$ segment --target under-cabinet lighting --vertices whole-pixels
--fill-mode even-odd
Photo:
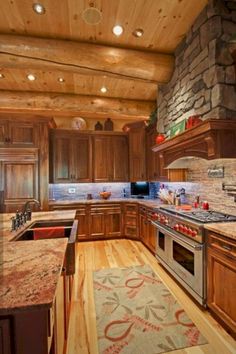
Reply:
[[[119,36],[123,33],[123,27],[119,25],[117,25],[113,27],[112,31],[114,35]]]
[[[36,13],[42,15],[43,13],[44,15],[46,11],[44,6],[42,4],[38,3],[34,3],[33,5],[33,9]]]
[[[104,86],[103,87],[102,86],[100,90],[102,93],[106,93],[107,92],[107,88]]]
[[[27,77],[29,81],[33,81],[37,78],[32,74],[28,74]]]

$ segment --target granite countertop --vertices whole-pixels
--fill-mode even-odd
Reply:
[[[1,214],[0,233],[0,242],[6,242],[10,241],[30,226],[30,224],[36,221],[43,220],[58,220],[69,219],[74,220],[76,214],[76,210],[64,210],[62,211],[57,211],[37,212],[33,212],[32,215],[32,220],[27,222],[26,224],[16,231],[11,231],[11,217],[15,215],[16,214],[10,213]]]
[[[226,222],[224,223],[215,223],[204,225],[205,229],[209,230],[232,239],[235,239],[236,241],[236,222]]]
[[[71,205],[73,208],[73,205],[82,204],[93,204],[114,203],[122,203],[120,202],[129,203],[135,203],[143,205],[157,208],[164,204],[163,203],[160,199],[148,199],[122,198],[116,198],[112,199],[106,199],[108,200],[100,199],[93,199],[89,200],[87,199],[67,200],[51,200],[48,205]]]
[[[57,285],[61,272],[64,260],[65,253],[67,245],[67,239],[51,239],[36,241],[25,241],[11,242],[7,242],[0,244],[1,251],[0,266],[1,270],[0,275],[0,315],[14,312],[34,309],[35,307],[39,308],[44,307],[48,308],[52,306],[54,299]]]

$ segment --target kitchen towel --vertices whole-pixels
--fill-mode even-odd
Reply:
[[[44,239],[57,238],[61,238],[65,237],[65,231],[64,226],[56,226],[58,227],[53,226],[55,227],[51,227],[35,228],[33,231],[33,236],[34,240]]]

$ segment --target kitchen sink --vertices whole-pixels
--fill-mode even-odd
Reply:
[[[41,220],[39,221],[35,221],[34,223],[30,224],[28,228],[11,240],[12,241],[30,241],[34,240],[34,229],[39,228],[64,226],[65,233],[64,237],[68,238],[68,241],[64,265],[66,269],[66,274],[71,275],[75,273],[75,244],[77,232],[78,224],[78,220]],[[39,242],[42,240],[38,240],[35,242]]]

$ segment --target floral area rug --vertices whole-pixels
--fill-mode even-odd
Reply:
[[[104,269],[94,272],[94,295],[96,311],[99,352],[101,354],[117,354],[121,353],[132,354],[154,354],[166,352],[197,345],[206,344],[207,342],[193,322],[192,322],[173,296],[149,266],[145,265],[128,268],[116,268]]]

